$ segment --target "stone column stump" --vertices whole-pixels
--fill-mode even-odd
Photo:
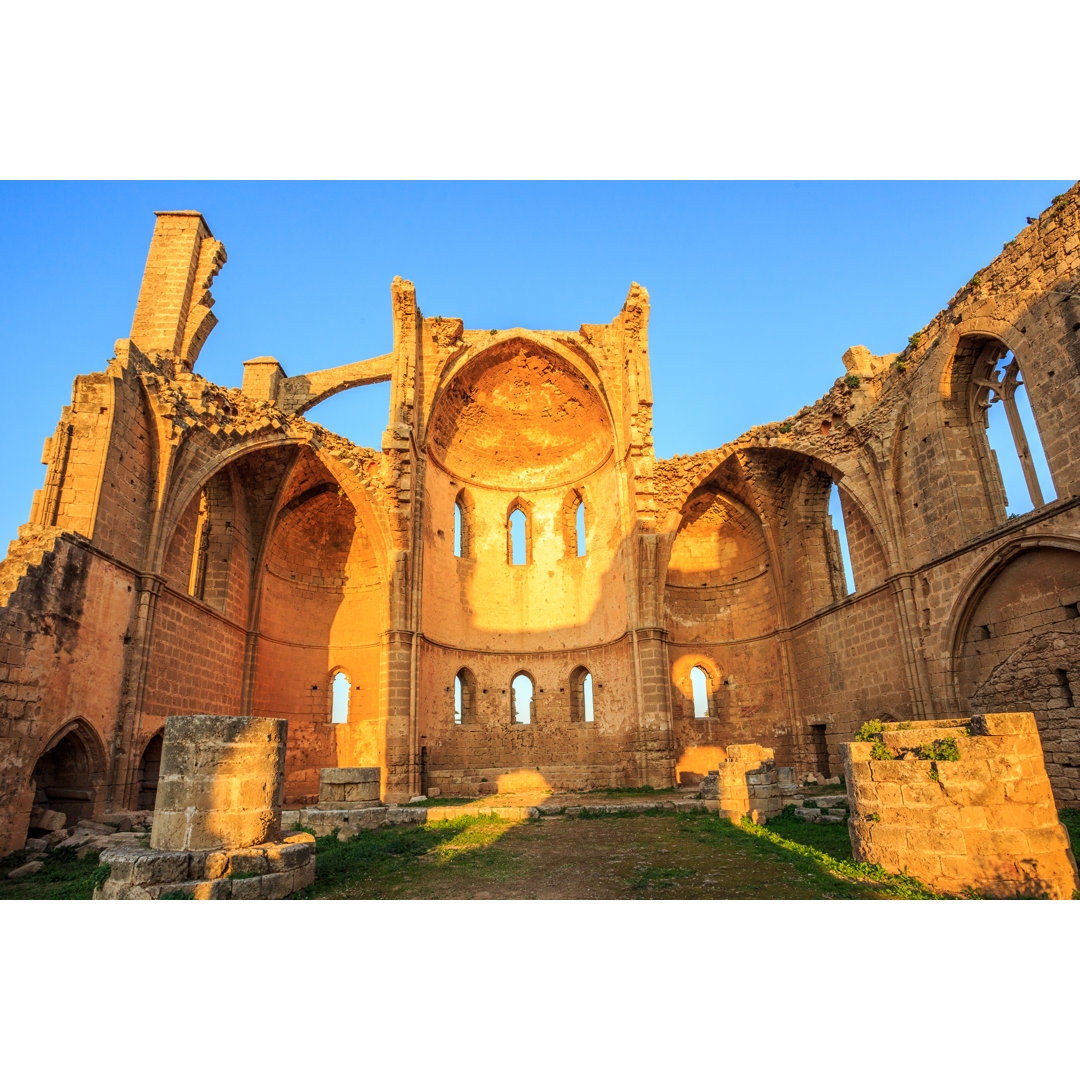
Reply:
[[[773,749],[754,744],[735,744],[724,748],[728,759],[720,763],[717,773],[717,791],[720,815],[738,824],[747,815],[755,823],[763,822],[781,810],[781,799]]]
[[[95,899],[157,899],[163,896],[202,899],[278,899],[307,886],[315,879],[315,839],[305,832],[280,838],[287,721],[273,718],[197,715],[167,718],[149,851],[142,848],[117,847],[100,856],[111,868],[110,878],[95,894]]]

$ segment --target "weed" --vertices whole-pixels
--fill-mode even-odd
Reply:
[[[912,729],[912,723],[907,721],[901,722],[898,726],[898,730],[904,731]]]
[[[863,742],[881,741],[881,736],[885,727],[880,719],[874,719],[864,723],[860,729],[855,734],[855,740]]]
[[[909,336],[908,345],[909,349],[914,350],[918,348],[921,340],[921,331]]]
[[[895,365],[898,373],[902,374],[906,372],[907,368],[907,363],[902,360],[897,360]]]
[[[193,894],[179,889],[163,893],[159,897],[160,900],[190,900],[194,899]],[[242,875],[233,875],[233,877],[239,877]]]
[[[879,813],[875,812],[868,815],[867,821],[868,820],[872,822],[880,822],[881,818]]]
[[[976,273],[972,277],[967,284],[967,287],[979,287],[982,283],[982,279],[980,274]]]
[[[793,424],[790,422],[786,422],[779,426],[779,432],[786,434],[792,432],[793,428]]]
[[[870,756],[872,760],[895,760],[895,755],[883,743],[876,741],[873,745]]]
[[[935,740],[931,743],[917,746],[913,750],[917,757],[923,760],[938,761],[960,761],[959,749],[955,738],[944,738]]]
[[[844,383],[848,388],[853,389],[858,388],[861,383],[860,375],[852,373],[847,375],[844,379]]]

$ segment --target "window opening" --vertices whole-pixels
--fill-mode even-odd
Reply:
[[[523,673],[516,676],[512,682],[512,705],[514,722],[530,725],[532,717],[532,708],[534,688],[533,683],[529,676]]]
[[[580,501],[577,506],[576,521],[577,556],[582,557],[586,556],[585,512],[584,502]]]
[[[189,595],[201,600],[204,598],[205,592],[210,531],[208,501],[205,489],[200,492],[199,504],[191,570],[189,580]]]
[[[856,592],[855,587],[845,522],[840,497],[839,489],[834,480],[831,486],[830,500],[828,510],[831,526],[839,541],[839,552],[843,573],[843,577],[847,596]]]
[[[989,444],[994,453],[1008,506],[1013,514],[1024,513],[1046,504],[1045,491],[1051,500],[1057,499],[1056,492],[1017,360],[1011,350],[998,360],[995,355],[1002,346],[992,342],[981,354],[972,375],[971,419],[981,418]],[[1003,409],[994,408],[1001,401]]]
[[[462,668],[455,677],[454,692],[454,724],[463,724],[472,722],[475,716],[476,686],[475,679],[469,669]]]
[[[584,709],[584,721],[588,723],[593,721],[594,717],[593,710],[593,682],[591,673],[586,673],[582,683],[582,689]]]
[[[347,676],[344,672],[339,671],[333,678],[332,685],[332,701],[331,722],[335,724],[344,724],[348,722],[349,710],[349,702],[351,686]]]
[[[472,545],[472,503],[471,498],[463,488],[458,494],[455,500],[454,521],[454,553],[457,558],[469,558],[473,556]]]
[[[520,508],[514,510],[509,519],[511,565],[527,565],[527,519],[525,514]]]
[[[707,674],[702,667],[695,666],[692,670],[690,676],[693,698],[694,718],[709,717],[709,709],[708,688],[709,682]]]

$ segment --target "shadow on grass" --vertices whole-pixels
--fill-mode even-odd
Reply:
[[[57,849],[42,857],[43,867],[35,875],[15,881],[8,879],[7,873],[29,861],[26,852],[15,852],[0,860],[0,900],[12,899],[23,900],[90,900],[97,885],[102,884],[109,874],[108,866],[100,864],[97,853],[88,854],[79,860],[75,849]]]

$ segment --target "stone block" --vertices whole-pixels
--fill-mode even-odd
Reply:
[[[40,860],[31,860],[16,868],[8,872],[7,877],[9,880],[18,881],[32,876],[36,874],[44,868],[44,862]]]
[[[149,885],[187,880],[188,858],[186,852],[152,851],[143,851],[136,860],[131,877],[132,884]]]
[[[31,812],[30,827],[47,830],[51,832],[65,828],[67,822],[66,815],[62,812],[35,807]]]
[[[255,849],[248,851],[229,851],[229,876],[263,874],[269,871],[268,861],[265,852],[261,849]]]
[[[156,850],[186,851],[241,847],[277,839],[280,834],[281,799],[283,782],[286,720],[267,718],[200,715],[167,718],[151,843]]]

